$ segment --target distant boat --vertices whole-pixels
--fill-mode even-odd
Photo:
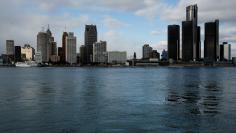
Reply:
[[[18,62],[14,65],[17,67],[37,67],[38,65],[36,62],[32,61],[28,61],[24,62]]]

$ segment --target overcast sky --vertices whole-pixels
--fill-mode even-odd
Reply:
[[[153,0],[0,0],[0,52],[5,53],[5,40],[10,39],[15,40],[15,45],[19,45],[23,46],[25,43],[29,43],[35,47],[37,33],[49,24],[52,32],[59,46],[61,46],[61,37],[64,30],[74,32],[77,37],[77,53],[84,40],[84,28],[85,24],[96,24],[98,31],[98,39],[108,41],[108,50],[124,50],[128,52],[128,55],[132,55],[135,50],[140,58],[141,56],[142,46],[145,42],[149,44],[155,49],[157,49],[160,53],[162,49],[166,49],[167,37],[167,25],[172,24],[181,24],[181,21],[185,20],[185,7],[191,4],[198,4],[199,12],[199,25],[202,27],[202,36],[204,32],[204,22],[213,21],[216,19],[220,19],[220,42],[227,41],[233,45],[232,50],[233,56],[236,56],[236,7],[236,0]]]

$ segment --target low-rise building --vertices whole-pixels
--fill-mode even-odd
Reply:
[[[108,52],[108,63],[111,64],[125,64],[127,60],[127,52],[123,51],[124,52],[118,51],[112,51]]]
[[[28,44],[25,44],[24,47],[21,48],[21,54],[25,56],[25,60],[30,61],[34,60],[35,50],[35,49]]]

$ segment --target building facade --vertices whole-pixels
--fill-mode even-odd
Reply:
[[[192,23],[192,33],[191,31],[192,41],[193,41],[192,44],[193,45],[192,48],[193,48],[192,59],[194,61],[200,60],[201,58],[201,53],[200,55],[201,50],[201,46],[200,33],[199,35],[200,31],[200,27],[198,25],[198,7],[196,3],[195,5],[191,5],[187,7],[186,8],[186,21],[191,21]]]
[[[35,50],[35,49],[28,44],[25,44],[21,49],[21,54],[25,57],[24,60],[30,61],[34,60]]]
[[[66,37],[68,37],[68,33],[67,32],[63,32],[62,39],[62,53],[60,57],[61,62],[65,63],[66,61]]]
[[[101,42],[97,42],[93,44],[93,62],[96,63],[107,63],[107,42],[105,41],[99,41]]]
[[[220,61],[230,61],[231,59],[231,44],[226,43],[228,42],[222,42],[224,43],[220,45]]]
[[[14,40],[6,40],[6,55],[11,55],[9,56],[14,55],[14,48],[15,50],[14,44]]]
[[[145,44],[142,49],[143,55],[143,59],[149,59],[150,57],[151,52],[152,53],[153,48],[148,45],[150,44]]]
[[[169,25],[168,28],[168,55],[169,59],[178,60],[180,59],[180,26],[178,25]]]
[[[69,32],[67,37],[66,38],[66,62],[70,64],[76,64],[77,62],[76,46],[76,37],[75,37],[73,32]]]
[[[85,40],[84,38],[85,42],[84,42],[86,50],[84,54],[85,54],[85,58],[86,58],[85,62],[82,63],[85,64],[91,64],[93,61],[92,62],[93,58],[93,45],[96,41],[97,43],[97,30],[96,25],[86,25],[85,28],[85,36],[84,34]]]
[[[46,32],[42,31],[38,33],[37,38],[37,52],[40,52],[42,57],[42,62],[44,63],[48,63],[50,59],[50,57],[52,54],[52,49],[53,49],[52,47],[55,42],[54,41],[54,37],[53,37],[51,32],[49,28],[49,26]]]
[[[125,64],[127,60],[127,54],[124,50],[124,52],[116,51],[112,51],[108,52],[108,63],[111,64]]]
[[[15,62],[21,62],[21,46],[15,46],[15,51],[14,49],[15,53],[14,56],[15,54]]]
[[[219,20],[215,20],[215,22],[211,22],[205,23],[205,34],[204,51],[204,60],[208,62],[208,61],[210,62],[214,62],[218,60],[219,58]]]
[[[192,21],[183,21],[182,24],[182,60],[186,62],[192,61],[194,60],[193,57],[193,34],[192,36],[193,31],[192,24],[193,26]]]

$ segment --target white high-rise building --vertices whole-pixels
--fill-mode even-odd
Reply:
[[[96,63],[107,63],[107,45],[106,41],[99,41],[101,42],[97,42],[93,44],[93,62]]]
[[[152,50],[152,46],[151,48],[148,44],[145,44],[143,47],[143,59],[149,59],[150,57],[150,55],[153,49]]]
[[[76,37],[75,37],[73,32],[69,32],[68,36],[66,38],[66,62],[72,64],[76,64],[77,62],[76,46]]]

